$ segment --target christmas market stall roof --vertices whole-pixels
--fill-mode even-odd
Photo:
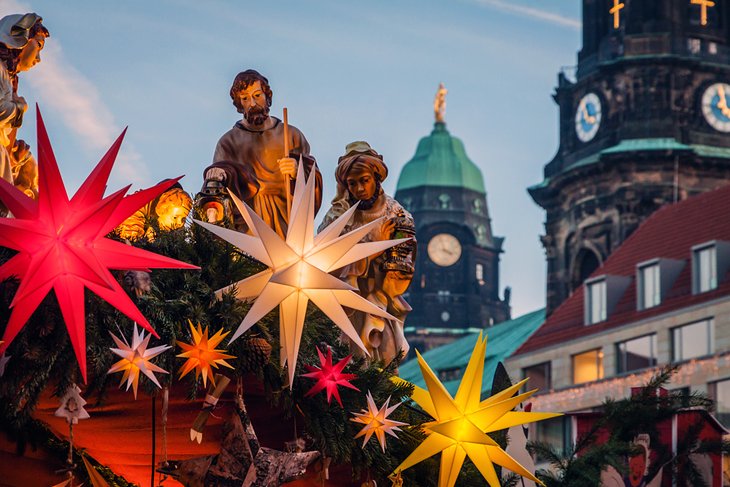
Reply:
[[[442,122],[436,122],[430,135],[422,138],[419,142],[415,155],[403,168],[397,184],[397,191],[419,187],[430,186],[456,187],[468,189],[486,194],[483,178],[480,170],[467,156],[463,142],[450,134],[446,128],[446,124]]]
[[[482,394],[489,393],[497,363],[506,359],[531,336],[544,321],[545,317],[545,312],[544,308],[484,329],[488,340],[487,344],[483,388]],[[434,371],[442,380],[443,384],[451,394],[455,394],[479,333],[473,333],[448,344],[440,346],[423,353],[424,358]],[[416,358],[406,362],[398,368],[400,377],[421,387],[426,387]]]
[[[669,313],[675,310],[703,304],[730,295],[730,272],[719,265],[730,245],[730,219],[727,212],[730,207],[730,184],[718,189],[688,198],[682,201],[662,207],[645,220],[623,244],[608,257],[604,263],[589,276],[589,280],[603,276],[616,276],[629,282],[616,303],[604,321],[586,326],[584,313],[585,283],[581,286],[549,316],[545,322],[517,351],[515,355],[525,354],[548,347],[557,347],[570,340],[585,339],[586,335],[599,334],[608,330],[649,318]],[[637,265],[659,259],[666,259],[683,263],[682,268],[658,305],[645,309],[637,309],[636,281]],[[713,289],[699,293],[692,293],[693,249],[704,244],[718,246],[718,263],[717,286]]]

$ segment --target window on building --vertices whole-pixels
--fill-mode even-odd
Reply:
[[[714,319],[708,319],[697,322],[672,329],[672,360],[675,362],[686,360],[697,357],[705,356],[713,353],[714,331]]]
[[[712,290],[716,288],[718,284],[717,275],[717,257],[716,246],[713,244],[693,249],[693,293],[700,293]]]
[[[715,402],[716,407],[715,416],[726,428],[730,427],[730,379],[725,379],[725,380],[714,382],[709,384],[709,395]]]
[[[447,194],[442,194],[438,197],[441,210],[442,209],[449,209],[451,206],[451,199],[449,195]]]
[[[572,444],[571,422],[569,416],[562,416],[537,422],[535,432],[535,441],[542,443],[546,443],[554,447],[560,452],[565,452]],[[543,462],[549,460],[538,455],[536,461]]]
[[[545,362],[533,366],[527,367],[522,370],[523,378],[529,378],[527,385],[530,390],[536,388],[543,392],[551,389],[551,362]]]
[[[604,378],[603,359],[603,353],[601,349],[592,350],[572,356],[573,374],[573,384],[579,384],[598,380]]]
[[[692,54],[699,54],[701,50],[701,40],[697,38],[688,38],[687,41],[688,51]]]
[[[638,272],[638,301],[640,311],[657,305],[661,303],[661,292],[660,267],[658,263],[653,263],[639,267]]]
[[[483,264],[482,264],[477,263],[475,267],[475,277],[479,284],[484,284],[484,269]]]
[[[622,373],[655,366],[657,363],[656,355],[657,347],[657,339],[656,334],[652,334],[641,337],[617,343],[617,373]]]
[[[587,297],[588,313],[587,311],[588,324],[594,324],[606,320],[607,316],[606,282],[605,280],[601,280],[587,284]]]

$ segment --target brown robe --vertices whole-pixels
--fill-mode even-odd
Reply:
[[[284,129],[280,120],[273,117],[275,125],[268,130],[256,131],[245,128],[240,121],[219,139],[213,158],[213,167],[223,168],[227,174],[226,183],[237,196],[251,206],[262,219],[281,236],[285,236],[288,222],[285,176],[280,172],[277,161],[284,156]],[[319,171],[314,164],[314,159],[309,155],[310,147],[306,139],[299,129],[290,125],[288,129],[290,152],[289,156],[298,159],[301,154],[305,163],[305,174],[308,175],[314,165],[316,172],[316,212],[320,208],[322,195],[322,179]],[[289,187],[293,194],[294,181]],[[255,176],[255,181],[250,180]]]

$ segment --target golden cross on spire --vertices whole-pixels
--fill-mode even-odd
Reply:
[[[609,13],[613,15],[613,25],[614,29],[618,29],[620,25],[620,10],[625,8],[625,4],[618,0],[614,0],[614,5],[610,8]],[[692,0],[693,2],[696,0]]]
[[[700,24],[703,26],[707,25],[707,8],[710,7],[710,8],[715,6],[715,2],[710,0],[690,0],[691,4],[700,6]]]

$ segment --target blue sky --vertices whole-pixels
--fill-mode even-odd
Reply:
[[[542,169],[558,149],[558,112],[551,98],[561,66],[574,66],[580,43],[580,2],[574,0],[530,1],[488,0],[250,1],[134,0],[116,1],[0,0],[0,15],[36,11],[52,33],[38,66],[21,76],[19,93],[40,106],[68,189],[73,192],[125,125],[129,127],[122,152],[111,178],[109,191],[133,182],[132,191],[184,173],[183,185],[188,192],[197,192],[202,184],[202,169],[210,163],[216,141],[239,118],[227,94],[233,77],[241,70],[254,67],[268,77],[274,91],[272,114],[280,116],[283,105],[288,107],[290,122],[305,132],[325,178],[325,202],[334,195],[334,167],[347,142],[365,139],[384,156],[391,173],[383,188],[392,195],[402,166],[413,156],[419,139],[430,133],[433,123],[432,100],[440,81],[448,88],[446,120],[449,131],[464,141],[469,157],[483,170],[494,234],[506,237],[499,286],[511,286],[514,317],[544,305],[545,260],[538,236],[543,232],[544,213],[530,198],[525,188],[542,180]],[[35,119],[30,112],[19,136],[35,145]]]

